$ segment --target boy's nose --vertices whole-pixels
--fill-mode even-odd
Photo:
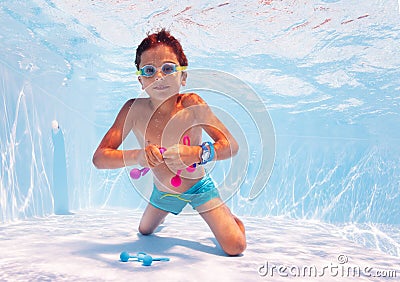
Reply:
[[[162,72],[161,68],[157,68],[155,76],[156,80],[161,79],[166,75]]]

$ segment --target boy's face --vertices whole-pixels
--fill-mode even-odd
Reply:
[[[186,83],[186,73],[180,72],[180,71],[167,75],[162,72],[161,67],[164,63],[173,63],[179,66],[178,60],[176,56],[171,47],[160,45],[145,51],[142,53],[139,68],[141,68],[146,65],[151,65],[156,66],[157,70],[155,75],[151,77],[139,76],[138,78],[143,90],[145,90],[152,99],[160,100],[164,100],[175,94],[179,93],[180,86],[184,86]]]

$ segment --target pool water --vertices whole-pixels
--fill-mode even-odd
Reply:
[[[137,187],[151,187],[151,176],[135,184],[128,178],[128,169],[100,171],[93,167],[91,160],[94,151],[125,101],[143,94],[134,73],[134,51],[147,32],[165,26],[180,40],[189,59],[189,86],[182,91],[198,90],[239,139],[244,161],[227,161],[210,168],[216,181],[228,187],[227,202],[236,214],[261,217],[284,216],[294,219],[314,220],[340,226],[344,237],[396,256],[400,256],[400,144],[400,15],[397,1],[315,1],[306,2],[290,1],[190,1],[184,6],[168,1],[157,2],[29,0],[23,2],[7,0],[0,3],[0,86],[1,92],[0,111],[3,117],[0,123],[1,180],[0,193],[0,223],[26,218],[46,216],[55,212],[53,168],[55,146],[50,122],[57,120],[64,136],[70,210],[119,207],[142,210],[146,203]],[[203,73],[210,74],[202,90],[194,81]],[[136,141],[129,139],[124,146],[134,145]]]

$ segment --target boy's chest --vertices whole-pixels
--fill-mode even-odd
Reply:
[[[182,139],[184,135],[191,135],[191,132],[196,131],[196,120],[194,112],[189,109],[182,109],[176,112],[166,113],[159,113],[157,112],[144,114],[138,121],[136,128],[139,132],[135,132],[135,134],[139,133],[142,138],[145,147],[147,144],[157,144],[166,147],[179,143]]]

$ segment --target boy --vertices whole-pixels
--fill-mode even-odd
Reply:
[[[163,29],[158,32],[147,36],[137,48],[135,64],[138,70],[138,80],[149,97],[128,100],[118,114],[114,123],[103,138],[93,157],[93,163],[97,168],[108,169],[134,165],[151,168],[153,174],[154,186],[150,201],[145,210],[139,225],[139,232],[144,235],[151,234],[169,213],[178,214],[187,203],[197,210],[209,226],[223,250],[229,255],[240,255],[246,247],[245,229],[243,223],[231,213],[228,207],[223,203],[215,186],[202,165],[210,161],[222,160],[234,156],[238,150],[238,144],[229,131],[213,113],[207,104],[196,93],[179,94],[180,87],[186,84],[187,75],[184,71],[188,64],[186,57],[179,42],[167,30]],[[142,149],[124,150],[117,150],[130,131],[134,133]],[[212,138],[215,143],[201,141],[202,129]],[[172,185],[171,180],[178,172],[182,181],[179,185]],[[196,163],[194,171],[188,172],[185,168]],[[160,147],[167,148],[164,152],[160,151]]]

